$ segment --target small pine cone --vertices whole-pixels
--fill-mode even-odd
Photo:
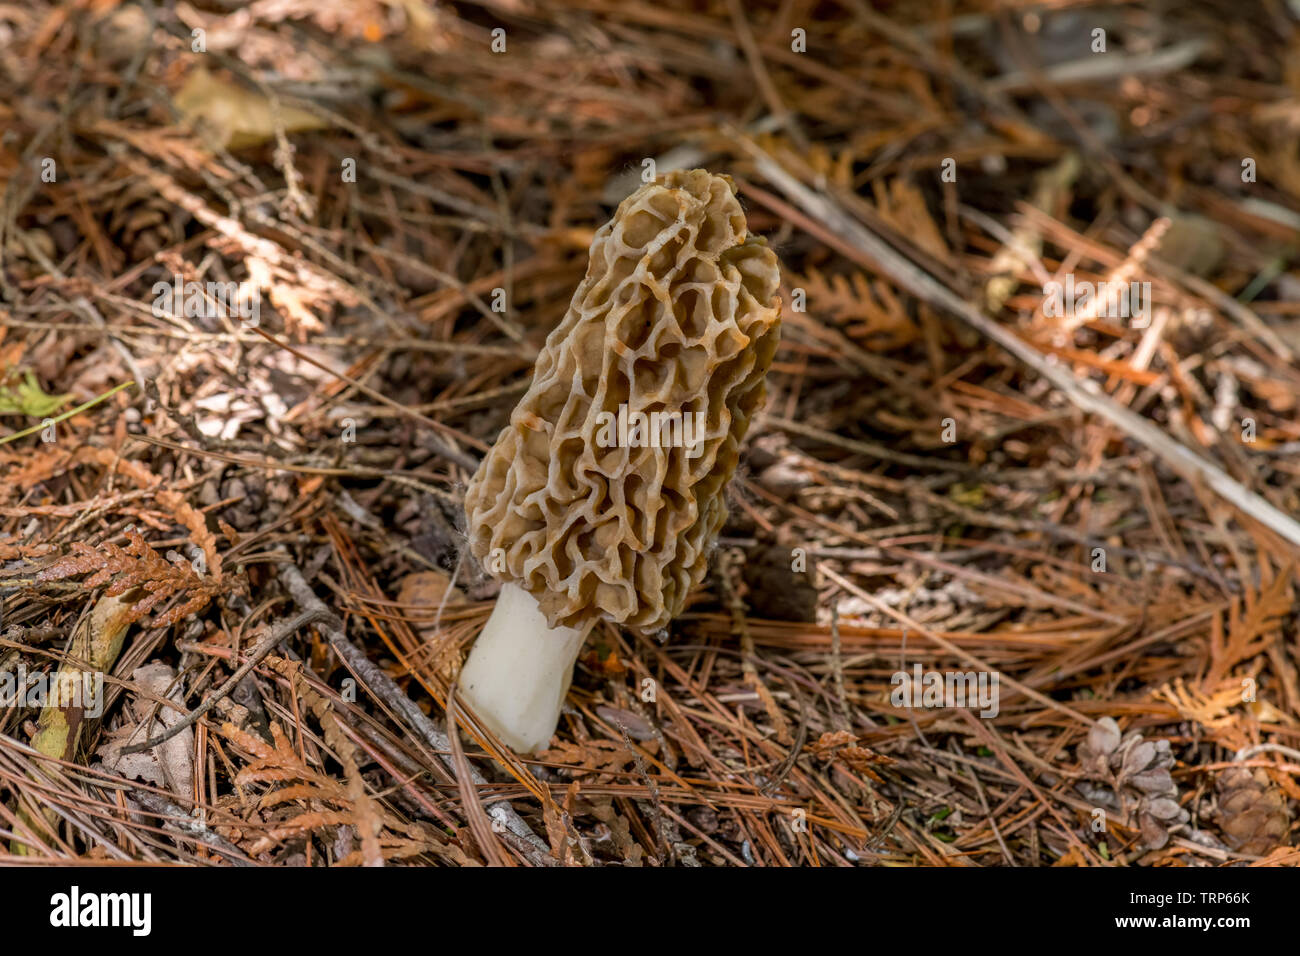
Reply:
[[[182,216],[168,203],[157,196],[154,188],[147,183],[136,181],[123,191],[108,224],[109,232],[121,248],[129,252],[133,259],[137,261],[151,258],[158,251],[184,238],[181,226]]]
[[[1110,760],[1115,754],[1121,742],[1122,735],[1117,723],[1111,718],[1105,717],[1090,729],[1086,741],[1077,748],[1077,756],[1087,776],[1103,779],[1110,779]]]
[[[1138,817],[1139,828],[1145,844],[1149,849],[1156,850],[1163,848],[1167,843],[1171,832],[1190,820],[1190,813],[1180,806],[1175,797],[1161,796],[1150,798],[1144,796],[1139,802]]]
[[[1264,770],[1232,767],[1220,773],[1216,781],[1219,809],[1219,821],[1225,840],[1234,850],[1251,855],[1265,855],[1274,848],[1287,843],[1290,819],[1286,797],[1270,780]]]
[[[744,579],[750,590],[745,600],[754,611],[763,617],[793,621],[815,621],[818,595],[807,572],[792,571],[791,549],[767,544],[760,539],[759,546],[750,552],[744,568]]]
[[[1170,772],[1175,762],[1169,742],[1165,740],[1146,741],[1140,732],[1134,731],[1125,736],[1112,718],[1104,717],[1092,728],[1076,753],[1085,777],[1101,781],[1111,788],[1121,806],[1130,805],[1136,800],[1136,816],[1145,845],[1151,849],[1161,849],[1168,841],[1169,833],[1190,821],[1190,814],[1178,804],[1177,787]]]
[[[1169,742],[1165,740],[1146,741],[1140,732],[1134,731],[1123,737],[1117,723],[1112,718],[1104,717],[1091,729],[1084,743],[1079,746],[1077,754],[1086,775],[1112,784],[1115,788],[1130,787],[1145,796],[1172,795],[1176,790],[1170,771],[1175,762]]]

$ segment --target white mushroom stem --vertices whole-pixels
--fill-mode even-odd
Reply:
[[[588,632],[566,627],[550,628],[534,597],[513,583],[505,583],[501,588],[497,603],[460,673],[457,694],[500,739],[519,753],[534,753],[547,746],[557,726],[561,708],[571,682],[574,665]]]

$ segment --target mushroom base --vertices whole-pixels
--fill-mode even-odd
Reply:
[[[481,721],[516,752],[533,754],[547,746],[557,726],[561,708],[572,679],[573,668],[588,632],[565,627],[550,629],[533,596],[511,582],[502,586],[496,605],[459,675],[457,695],[470,706]]]

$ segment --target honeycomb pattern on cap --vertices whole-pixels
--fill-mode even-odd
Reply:
[[[635,191],[594,236],[585,277],[539,355],[531,384],[468,486],[465,498],[471,552],[491,570],[490,554],[501,548],[506,569],[495,576],[513,581],[535,597],[550,626],[586,627],[602,617],[647,635],[665,628],[706,573],[707,557],[726,516],[724,488],[738,464],[740,442],[764,397],[764,378],[778,345],[780,309],[778,263],[763,239],[749,235],[731,178],[697,170],[669,173]]]

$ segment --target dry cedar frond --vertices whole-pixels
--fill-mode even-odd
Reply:
[[[574,777],[584,777],[594,773],[622,773],[635,763],[637,754],[618,742],[606,740],[593,740],[578,744],[562,743],[544,752],[549,760],[576,769],[566,769],[565,773]],[[653,741],[646,745],[653,749]]]
[[[223,573],[221,557],[216,547],[215,537],[207,528],[204,516],[188,503],[184,495],[171,488],[160,487],[155,496],[158,503],[169,510],[181,524],[190,531],[193,542],[203,551],[207,571],[217,582],[221,581]],[[118,471],[130,477],[140,489],[156,487],[163,483],[141,463],[126,459],[110,449],[93,446],[82,446],[72,457],[71,461],[93,461],[108,469]]]
[[[154,550],[135,529],[126,532],[128,543],[126,549],[107,541],[97,550],[81,541],[71,544],[73,553],[42,569],[36,576],[37,582],[49,582],[87,574],[91,575],[83,582],[88,589],[107,584],[106,593],[113,597],[139,586],[147,595],[134,604],[130,613],[131,622],[139,621],[159,604],[176,595],[184,595],[186,600],[151,621],[152,627],[166,627],[203,610],[212,600],[226,589],[211,576],[197,574],[189,563],[168,561]]]
[[[248,852],[254,857],[279,845],[286,839],[344,826],[361,828],[363,848],[338,860],[338,865],[382,865],[382,861],[432,853],[460,865],[476,865],[462,851],[426,823],[404,821],[364,793],[358,801],[355,788],[366,786],[358,774],[347,785],[305,763],[278,723],[271,724],[271,744],[226,722],[220,729],[221,735],[255,757],[235,777],[240,786],[273,785],[258,801],[258,810],[272,817],[270,827],[255,837],[249,831]],[[336,743],[344,738],[329,731]],[[228,832],[237,838],[241,835],[231,828]]]
[[[888,765],[895,762],[892,758],[875,752],[858,744],[859,736],[849,731],[827,731],[808,749],[819,758],[841,761],[850,769],[865,776],[879,784],[885,782],[874,769],[874,765]]]
[[[66,469],[69,457],[65,449],[53,443],[48,445],[43,444],[24,454],[14,454],[6,448],[0,450],[0,503],[4,503],[21,492],[26,491]]]
[[[919,330],[906,312],[897,294],[882,280],[871,281],[864,273],[855,271],[848,275],[828,274],[810,266],[801,276],[792,276],[788,284],[805,290],[808,311],[815,316],[825,318],[842,327],[846,335],[873,350],[888,351],[903,347],[919,338]]]
[[[326,742],[343,766],[347,782],[347,795],[353,806],[353,822],[361,838],[361,854],[367,866],[381,866],[384,859],[379,837],[384,824],[379,807],[371,797],[358,767],[358,751],[334,714],[332,703],[309,687],[300,685],[298,690],[319,722]],[[276,669],[292,678],[297,678],[297,668],[285,662],[277,662]]]
[[[1280,572],[1273,572],[1265,565],[1263,569],[1265,585],[1257,594],[1247,585],[1244,601],[1234,598],[1228,610],[1225,635],[1225,624],[1220,616],[1215,616],[1210,642],[1211,666],[1205,680],[1205,686],[1210,687],[1220,682],[1236,664],[1265,651],[1270,641],[1268,635],[1271,630],[1277,636],[1281,617],[1292,611],[1295,605],[1292,589],[1295,566],[1291,564]],[[1276,575],[1269,580],[1269,573]]]

